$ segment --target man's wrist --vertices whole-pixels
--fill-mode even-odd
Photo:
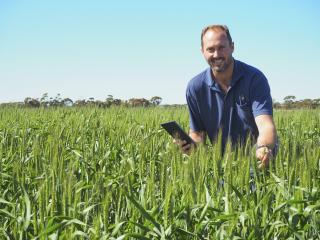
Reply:
[[[263,148],[267,148],[269,151],[273,151],[273,147],[272,147],[269,145],[256,145],[256,150]]]
[[[257,156],[261,154],[266,155],[273,156],[273,148],[272,148],[268,145],[256,145],[256,154],[258,154]]]

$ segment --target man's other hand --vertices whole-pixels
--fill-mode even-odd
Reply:
[[[273,157],[272,150],[270,148],[266,147],[263,147],[256,149],[256,156],[259,162],[258,167],[259,169],[263,169],[269,166],[269,163],[270,161]]]

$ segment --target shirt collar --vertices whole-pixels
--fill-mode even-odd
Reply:
[[[231,83],[230,82],[230,87],[233,87],[240,79],[243,75],[243,70],[240,65],[240,62],[234,59],[234,66]],[[211,88],[213,88],[220,91],[220,88],[218,84],[217,84],[212,76],[211,68],[209,67],[206,71],[205,80],[206,84]]]

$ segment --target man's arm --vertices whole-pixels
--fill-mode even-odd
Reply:
[[[204,143],[205,139],[205,134],[202,130],[201,132],[195,131],[191,129],[189,131],[189,135],[193,140],[196,143]]]
[[[259,132],[259,135],[257,141],[257,145],[256,156],[261,162],[260,168],[268,166],[270,158],[272,157],[272,149],[274,149],[276,142],[276,130],[272,115],[258,115],[255,119],[256,124]],[[260,147],[263,146],[265,147]]]

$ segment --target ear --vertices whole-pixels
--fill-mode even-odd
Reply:
[[[204,51],[202,45],[200,48],[200,51],[203,55],[204,53]]]
[[[231,43],[232,53],[234,52],[234,42]]]

